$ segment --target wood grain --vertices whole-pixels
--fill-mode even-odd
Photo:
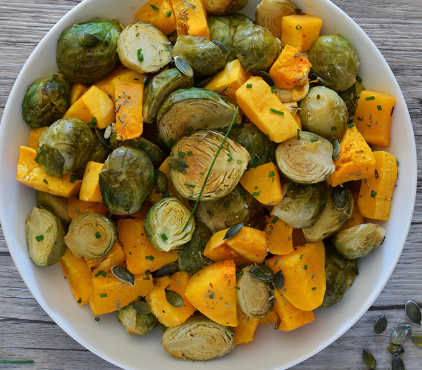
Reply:
[[[391,368],[391,357],[384,350],[388,343],[388,334],[376,336],[371,333],[374,320],[385,312],[389,317],[389,329],[405,321],[403,307],[408,298],[422,304],[422,292],[420,279],[422,268],[422,250],[419,243],[422,238],[422,179],[421,172],[422,144],[421,140],[422,108],[422,61],[421,57],[422,41],[422,23],[420,19],[420,0],[402,0],[399,5],[396,0],[373,0],[369,2],[362,0],[333,0],[333,2],[349,14],[364,30],[375,43],[390,65],[404,94],[413,123],[418,155],[418,182],[416,206],[411,227],[403,253],[394,272],[385,288],[368,312],[344,335],[323,351],[293,368],[294,370],[365,369],[361,359],[361,352],[365,347],[375,355],[380,369]],[[40,307],[26,288],[13,263],[0,228],[0,359],[32,359],[36,363],[29,365],[0,365],[0,369],[22,369],[111,370],[117,368],[86,350],[61,330]],[[0,113],[1,117],[9,93],[21,68],[37,44],[47,32],[63,15],[81,1],[73,0],[2,0],[0,6]],[[422,366],[422,350],[410,343],[406,343],[403,357],[407,370],[420,370]],[[421,329],[417,327],[416,332],[421,333]]]

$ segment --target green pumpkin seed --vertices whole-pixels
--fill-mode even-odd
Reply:
[[[273,280],[273,284],[274,286],[277,290],[281,290],[284,286],[285,282],[285,279],[283,274],[281,270],[278,271],[278,272],[274,274]]]
[[[400,345],[404,343],[411,338],[411,330],[410,325],[406,324],[402,324],[397,326],[393,329],[393,330],[390,335],[390,342],[394,344]]]
[[[215,40],[211,40],[214,44],[220,48],[220,50],[224,52],[225,53],[229,54],[229,52],[227,48],[220,42]]]
[[[253,154],[254,154],[259,158],[261,159],[265,153],[265,144],[263,136],[260,134],[254,134],[251,140],[251,147]]]
[[[165,265],[156,271],[155,276],[158,277],[166,276],[171,275],[179,271],[179,267],[178,263],[172,263]]]
[[[362,356],[363,361],[365,365],[366,365],[368,369],[376,369],[376,361],[373,355],[369,352],[365,350],[364,349]]]
[[[396,354],[396,353],[400,355],[401,354],[405,352],[405,351],[402,346],[393,344],[389,344],[386,348],[386,352],[392,355]]]
[[[168,189],[168,179],[167,177],[162,171],[158,170],[156,172],[156,183],[158,191],[163,194],[167,193]]]
[[[81,46],[88,48],[92,48],[96,46],[98,44],[99,40],[96,36],[91,34],[86,33],[81,35],[78,38],[78,40]]]
[[[188,165],[182,158],[178,157],[170,157],[168,160],[168,164],[170,168],[178,171],[182,171],[189,167]]]
[[[174,62],[176,67],[180,72],[189,77],[193,77],[194,73],[193,69],[192,68],[188,62],[184,59],[180,57],[176,56],[175,58],[174,56]]]
[[[151,311],[150,307],[146,302],[142,301],[137,301],[130,303],[130,306],[138,312],[139,314],[143,315],[147,315],[152,312]]]
[[[242,229],[244,225],[242,224],[244,223],[238,223],[229,228],[224,237],[223,240],[230,239],[236,236]]]
[[[275,86],[275,84],[272,78],[266,71],[262,70],[255,72],[255,75],[260,77],[270,86]]]
[[[421,311],[417,303],[413,302],[415,301],[408,300],[405,305],[405,311],[407,319],[413,324],[417,325],[421,325],[421,320],[422,318]]]
[[[333,160],[339,159],[338,158],[340,151],[340,145],[338,140],[337,139],[333,139],[332,142],[333,148],[333,152],[332,156]]]
[[[422,335],[413,335],[412,338],[412,342],[419,347],[422,348]]]
[[[145,89],[146,89],[150,81],[150,79],[147,75],[145,78],[144,76],[143,84]]]
[[[123,282],[127,283],[130,285],[135,285],[135,279],[133,274],[128,270],[125,267],[117,265],[114,265],[111,269],[112,274],[118,279]]]
[[[374,333],[378,335],[382,333],[383,333],[387,326],[387,318],[386,314],[381,315],[376,321],[374,325]]]
[[[169,303],[174,307],[178,308],[183,307],[184,303],[184,301],[182,297],[176,292],[171,290],[165,290],[166,294],[166,298],[168,302]]]
[[[102,143],[109,148],[111,148],[109,138],[111,134],[111,125],[104,129],[95,128],[95,133]],[[107,130],[107,135],[106,133]]]
[[[392,370],[405,370],[405,367],[403,362],[401,358],[398,354],[394,354],[392,362]]]
[[[341,210],[345,208],[349,201],[351,194],[348,188],[346,187],[340,186],[336,186],[335,188],[334,186],[332,193],[332,197],[333,205],[339,210]]]
[[[272,270],[267,266],[259,265],[255,265],[250,269],[249,273],[256,278],[265,281],[272,281],[274,276],[274,274]]]

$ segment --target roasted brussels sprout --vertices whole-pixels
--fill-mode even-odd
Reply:
[[[107,159],[99,175],[99,184],[102,200],[105,206],[109,209],[112,214],[119,215],[133,214],[142,208],[144,202],[148,199],[152,192],[154,184],[155,174],[154,168],[152,163],[148,156],[142,150],[126,146],[122,146],[114,150]]]
[[[215,359],[229,353],[234,347],[234,334],[231,328],[217,323],[201,315],[192,317],[188,319],[181,325],[167,329],[163,335],[162,339],[162,343],[166,351],[172,356],[177,359],[193,361],[207,361]]]
[[[199,36],[179,35],[172,51],[173,57],[181,57],[189,63],[193,69],[195,76],[206,76],[211,75],[224,68],[226,64],[228,53],[223,51],[221,48],[205,37]]]
[[[356,81],[356,83],[346,90],[344,91],[339,93],[339,95],[343,100],[345,103],[349,113],[349,121],[350,123],[353,119],[355,113],[358,100],[359,100],[360,94],[365,88],[360,81]]]
[[[69,173],[76,169],[83,167],[90,159],[93,151],[95,140],[94,134],[86,123],[79,119],[75,118],[65,118],[57,121],[50,126],[41,136],[38,144],[37,155],[35,160],[46,173],[52,176],[61,177],[65,174]]]
[[[203,187],[203,191],[200,200],[205,201],[221,198],[230,193],[237,184],[246,169],[250,156],[248,151],[227,137],[223,145],[224,135],[213,131],[201,130],[203,131],[197,131],[188,137],[184,137],[177,142],[172,148],[169,160],[170,172],[170,178],[175,188],[179,194],[188,199],[197,200]],[[185,168],[172,168],[171,162],[172,158],[184,162]],[[213,162],[214,163],[211,172],[205,184],[206,176]],[[217,158],[213,161],[221,145],[221,149]]]
[[[334,139],[340,140],[342,138],[348,122],[348,111],[346,105],[339,95],[334,90],[321,86],[317,86],[310,89],[306,97],[299,102],[300,112],[300,116],[302,124],[304,130],[310,131],[319,135],[329,140]]]
[[[132,335],[145,335],[157,326],[158,322],[157,318],[151,313],[147,314],[141,314],[134,309],[130,304],[116,311],[116,314],[119,322],[121,322],[125,327],[128,333]]]
[[[312,64],[311,73],[316,74],[323,85],[338,92],[344,91],[349,88],[355,83],[360,63],[357,55],[351,44],[341,36],[333,34],[321,36],[314,42],[309,52],[309,60]]]
[[[204,4],[206,8],[207,12],[218,15],[222,16],[223,15],[227,15],[239,11],[245,7],[249,0],[204,0]]]
[[[68,213],[68,199],[58,196],[36,190],[36,199],[38,206],[43,209],[46,209],[54,214],[59,217],[63,224],[68,225],[72,220]]]
[[[298,102],[306,97],[307,94],[309,90],[309,85],[310,87],[309,81],[302,85],[298,85],[292,89],[283,89],[276,87],[276,94],[278,98],[279,98],[281,102],[286,103]]]
[[[333,146],[329,141],[320,136],[310,132],[300,132],[297,136],[283,142],[278,145],[276,152],[276,160],[278,167],[283,174],[292,181],[301,184],[309,184],[321,182],[327,179],[335,170],[335,166],[332,159]]]
[[[193,86],[194,81],[193,77],[189,77],[181,73],[178,69],[172,68],[161,72],[152,79],[146,88],[143,98],[143,118],[144,122],[150,123],[155,120],[160,107],[169,94],[176,90],[183,88],[188,88]]]
[[[94,138],[94,143],[92,149],[92,153],[89,160],[90,161],[101,163],[104,163],[108,156],[111,154],[112,150],[105,145],[103,143],[95,133]]]
[[[50,266],[58,262],[64,254],[66,249],[66,246],[63,239],[65,234],[63,227],[59,218],[51,212],[45,209],[34,207],[31,214],[26,221],[26,238],[29,255],[31,259],[37,266],[44,267]]]
[[[204,202],[199,202],[195,215],[200,220],[214,233],[218,231],[232,227],[236,224],[241,223],[246,226],[255,228],[262,229],[265,223],[265,219],[266,211],[262,204],[246,191],[241,185],[237,185],[229,194],[221,198]]]
[[[334,248],[326,248],[325,270],[326,280],[326,289],[323,301],[321,307],[329,307],[337,303],[342,300],[346,291],[347,287],[347,283],[345,273],[342,267],[343,266],[337,262],[343,258],[336,252]]]
[[[347,202],[343,208],[339,209],[335,207],[332,198],[332,192],[329,188],[327,195],[327,199],[326,204],[318,219],[312,226],[303,228],[302,231],[307,241],[312,242],[320,241],[333,234],[344,226],[351,217],[353,210],[353,198],[348,188],[349,197]]]
[[[114,67],[119,59],[117,53],[117,42],[120,34],[124,27],[120,21],[101,18],[96,18],[87,22],[77,23],[63,32],[58,41],[56,61],[61,72],[72,82],[89,83],[93,83],[105,77]]]
[[[273,208],[271,214],[279,218],[294,228],[298,228],[309,227],[315,223],[325,206],[327,197],[326,192],[326,186],[322,183],[306,185],[301,185],[293,183],[288,183],[283,186],[283,193],[285,193],[282,200]]]
[[[89,212],[78,215],[72,221],[64,240],[67,246],[72,252],[75,257],[96,258],[100,258],[106,256],[108,252],[112,249],[116,242],[117,238],[117,229],[113,222],[103,215],[97,213]]]
[[[235,113],[235,106],[228,101],[225,97],[220,95],[213,91],[194,87],[189,89],[180,89],[170,94],[160,107],[157,117],[158,133],[161,141],[171,147],[175,141],[197,129],[202,129],[206,128],[211,129],[224,128],[229,126]],[[238,113],[234,121],[240,124],[241,118]]]
[[[244,313],[250,317],[258,319],[262,318],[271,311],[272,307],[272,299],[271,301],[272,291],[270,281],[261,279],[267,274],[261,270],[265,269],[269,271],[272,276],[272,270],[264,266],[254,265],[245,267],[241,270],[237,285],[240,289],[237,292],[237,301],[239,306]]]
[[[234,51],[242,66],[247,71],[252,72],[256,72],[260,70],[267,70],[274,62],[277,58],[281,50],[281,43],[279,39],[273,36],[271,32],[261,26],[250,24],[245,24],[243,25],[239,25],[234,36]]]
[[[299,13],[300,9],[292,2],[288,0],[262,0],[258,5],[256,9],[255,15],[256,23],[261,26],[267,29],[277,38],[281,39],[281,30],[282,20],[284,16],[294,15]]]
[[[147,238],[156,249],[160,251],[168,251],[176,249],[191,240],[195,227],[195,219],[190,217],[190,211],[177,197],[168,197],[162,199],[153,205],[148,212],[145,221],[144,227]]]
[[[70,85],[68,81],[62,73],[58,73],[43,79],[38,80],[29,86],[24,98],[22,105],[22,116],[24,121],[32,128],[37,128],[45,126],[49,126],[57,120],[63,117],[65,113],[70,106]]]
[[[212,235],[210,229],[197,219],[195,219],[195,229],[193,234],[191,240],[182,246],[178,253],[178,265],[180,270],[189,272],[190,274],[194,274],[200,270],[214,263],[212,260],[204,256],[203,253],[205,247]]]
[[[330,245],[326,245],[326,259],[328,258],[335,262],[343,271],[346,279],[346,284],[347,288],[351,287],[353,283],[355,278],[358,274],[358,267],[356,259],[352,260],[347,259],[342,257],[337,251],[334,245],[328,244]]]
[[[232,129],[229,136],[248,151],[251,157],[248,163],[249,168],[258,166],[275,160],[275,152],[277,144],[273,142],[261,131],[257,127],[257,126],[251,123],[243,123],[238,125]]]
[[[242,14],[234,13],[236,14],[225,15],[227,16],[208,15],[207,20],[210,32],[212,36],[212,40],[218,41],[222,43],[227,49],[229,51],[229,55],[227,59],[227,62],[233,61],[236,57],[234,50],[233,41],[234,35],[238,26],[242,24],[254,24],[254,22],[248,17]]]
[[[139,73],[152,73],[157,72],[171,61],[171,52],[170,43],[166,36],[156,27],[151,24],[138,21],[127,26],[122,32],[117,43],[117,53],[123,65],[128,68]]]
[[[333,239],[334,245],[339,253],[345,258],[350,259],[354,259],[368,255],[382,243],[385,237],[385,229],[376,224],[370,223],[358,225],[339,232]]]

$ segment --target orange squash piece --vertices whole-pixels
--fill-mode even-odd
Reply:
[[[294,251],[293,242],[293,227],[281,220],[277,217],[273,216],[266,217],[266,222],[265,231],[267,240],[268,250],[270,253],[278,255],[285,255],[290,253]]]
[[[16,180],[22,184],[40,191],[67,198],[69,198],[80,190],[81,182],[71,173],[67,174],[62,177],[56,177],[48,175],[35,161],[37,154],[36,150],[24,146],[20,146],[19,158],[17,168]]]
[[[209,28],[207,22],[207,14],[206,9],[204,5],[203,0],[192,0],[188,2],[184,0],[170,0],[172,4],[175,13],[177,25],[177,31],[178,35],[202,36],[210,39],[210,33]]]
[[[276,324],[277,319],[276,314],[275,316],[274,311],[270,311],[266,316],[260,319],[259,320],[259,325],[264,325],[272,323]]]
[[[251,342],[254,338],[254,334],[259,324],[260,320],[255,318],[249,317],[238,307],[237,309],[238,321],[238,325],[232,329],[235,336],[234,341],[235,339],[235,345],[240,344],[245,344]]]
[[[29,136],[29,147],[35,150],[38,149],[38,144],[40,137],[44,131],[45,131],[50,127],[48,126],[44,127],[43,127],[32,129]]]
[[[222,262],[211,265],[199,271],[191,277],[186,287],[185,295],[191,304],[203,314],[212,320],[222,325],[234,327],[238,325],[237,310],[236,285],[236,267],[234,261],[227,260]]]
[[[311,46],[319,36],[322,25],[322,19],[312,15],[306,14],[299,15],[291,15],[283,17],[281,29],[281,39],[282,45],[288,44],[296,48],[300,52],[310,50]]]
[[[72,220],[79,215],[85,213],[92,212],[101,214],[107,216],[111,215],[106,207],[102,203],[98,202],[91,202],[83,201],[79,199],[79,195],[76,195],[68,199],[68,215]]]
[[[125,264],[126,257],[120,244],[117,241],[114,246],[106,256],[102,258],[91,259],[85,258],[86,264],[87,262],[88,267],[94,276],[95,277],[111,272],[111,268],[115,265],[118,265],[126,267],[126,262]]]
[[[396,100],[395,98],[387,94],[376,91],[365,90],[361,92],[357,105],[353,121],[365,140],[369,143],[388,147],[390,144],[390,132],[392,116]]]
[[[341,230],[344,230],[352,227],[358,225],[362,224],[366,221],[365,220],[361,213],[359,209],[358,204],[359,193],[352,193],[354,203],[351,217]]]
[[[145,298],[151,309],[151,311],[157,318],[160,323],[168,327],[173,327],[183,323],[194,313],[196,309],[188,300],[185,295],[185,290],[190,277],[189,273],[182,271],[178,271],[170,277],[168,276],[157,278],[154,286]],[[182,297],[183,301],[183,306],[179,307],[175,307],[169,303],[166,297],[166,290],[174,291]]]
[[[374,154],[376,161],[376,167],[373,176],[362,181],[358,201],[358,206],[362,216],[374,220],[380,220],[385,221],[389,217],[392,195],[397,178],[398,170],[397,161],[394,156],[384,151],[375,151]]]
[[[349,181],[354,181],[368,178],[372,176],[374,172],[376,164],[375,158],[371,149],[354,125],[353,127],[347,128],[340,143],[340,150],[338,158],[334,162],[336,167],[334,173],[328,177],[327,182],[333,187],[337,186]]]
[[[71,88],[71,105],[73,105],[89,88],[89,87],[81,83],[72,83]]]
[[[99,174],[104,164],[91,161],[87,163],[82,181],[79,197],[79,199],[83,201],[96,202],[102,202],[102,200],[99,185]]]
[[[176,31],[176,18],[171,1],[169,0],[150,0],[141,8],[136,12],[135,16],[135,20],[144,22],[149,23],[153,25],[159,29],[167,36],[171,34]]]

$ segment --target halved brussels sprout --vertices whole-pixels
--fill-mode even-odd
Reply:
[[[329,140],[334,139],[341,140],[345,131],[349,116],[346,105],[342,99],[334,90],[321,86],[317,86],[311,88],[305,98],[299,102],[300,110],[300,116],[302,124],[304,130],[310,131],[319,135]]]
[[[359,59],[354,49],[350,43],[340,35],[333,34],[321,36],[314,42],[309,52],[309,60],[312,65],[311,72],[317,75],[322,84],[336,91],[340,92],[350,88],[356,82],[356,78],[360,64]]]
[[[70,84],[63,74],[59,73],[42,79],[38,80],[29,86],[24,98],[22,105],[22,116],[24,121],[32,128],[37,128],[45,126],[49,126],[57,120],[63,117],[65,113],[70,106]]]
[[[148,239],[155,248],[160,251],[168,251],[176,249],[191,240],[195,227],[195,219],[190,217],[190,211],[177,197],[168,197],[160,200],[151,207],[146,216],[144,225],[145,233]]]
[[[172,51],[173,57],[180,57],[188,62],[193,69],[195,77],[211,75],[223,69],[226,64],[228,52],[225,52],[219,47],[207,38],[202,36],[179,35]]]
[[[357,82],[348,89],[344,91],[339,93],[339,95],[343,100],[345,103],[349,113],[349,122],[353,121],[354,114],[356,110],[357,103],[360,97],[360,94],[365,88],[360,81],[355,81]]]
[[[249,0],[204,0],[204,4],[206,8],[207,12],[218,15],[222,16],[223,15],[227,15],[239,11],[245,7]]]
[[[213,91],[194,87],[189,89],[180,89],[170,94],[161,106],[157,116],[158,132],[161,141],[171,147],[175,141],[197,129],[202,129],[206,128],[211,129],[224,128],[229,126],[235,113],[236,108],[225,97],[220,95]],[[237,114],[234,122],[241,123],[241,116]]]
[[[265,274],[258,270],[265,268],[264,266],[252,265],[246,267],[241,270],[239,279],[237,285],[240,289],[237,292],[237,302],[242,311],[247,315],[253,318],[260,319],[267,315],[272,310],[272,289],[269,281],[263,280],[256,276],[262,276]]]
[[[26,238],[29,255],[32,261],[39,267],[48,267],[58,262],[64,254],[66,249],[66,246],[63,239],[65,234],[60,219],[53,213],[45,209],[34,207],[31,214],[26,221]]]
[[[86,123],[79,119],[75,118],[65,118],[54,122],[47,130],[43,132],[39,140],[36,159],[35,160],[46,173],[52,176],[60,177],[77,169],[85,166],[90,159],[93,151],[95,140],[94,134]]]
[[[182,246],[178,253],[178,265],[180,270],[189,272],[190,274],[194,274],[200,270],[214,263],[212,260],[204,256],[203,252],[207,243],[212,236],[212,232],[201,222],[196,219],[195,222],[195,229],[193,234],[191,240]]]
[[[309,227],[315,223],[325,206],[327,197],[327,193],[326,186],[322,183],[306,185],[301,185],[293,183],[286,183],[283,187],[283,198],[272,210],[271,215],[276,216],[294,228],[298,228]]]
[[[332,198],[332,192],[329,188],[327,195],[327,199],[326,204],[317,221],[312,226],[303,228],[302,231],[305,237],[308,242],[314,242],[322,240],[327,237],[330,236],[343,227],[351,217],[353,210],[353,199],[350,190],[346,189],[349,193],[349,199],[343,209],[339,209],[334,206]]]
[[[56,61],[61,72],[72,82],[89,83],[93,83],[105,77],[114,67],[119,59],[117,53],[117,42],[120,34],[124,27],[120,21],[101,18],[96,18],[87,22],[78,23],[63,32],[58,41]]]
[[[336,251],[334,248],[326,248],[325,270],[326,278],[326,289],[323,302],[320,307],[329,307],[337,303],[342,300],[346,291],[347,287],[347,283],[345,275],[345,271],[343,270],[342,266],[338,264],[338,260],[342,258]]]
[[[72,220],[68,213],[68,199],[58,196],[36,190],[36,199],[38,206],[43,209],[46,209],[54,214],[59,217],[63,224],[68,225]]]
[[[368,255],[382,243],[385,237],[385,229],[376,224],[370,223],[358,225],[339,232],[333,239],[334,245],[339,253],[345,258],[350,259],[354,259]]]
[[[67,246],[72,252],[75,257],[96,258],[100,258],[106,256],[116,243],[117,237],[117,229],[113,222],[103,215],[97,213],[89,212],[78,215],[78,216],[72,220],[64,240]]]
[[[232,227],[236,224],[241,223],[246,226],[255,228],[262,229],[265,223],[266,210],[261,203],[241,186],[238,184],[230,193],[223,197],[215,200],[211,200],[204,202],[199,202],[195,215],[200,220],[214,233],[218,231]]]
[[[234,334],[231,328],[217,323],[201,315],[192,317],[186,320],[183,324],[167,329],[163,335],[162,339],[162,343],[166,351],[172,356],[177,359],[193,361],[207,361],[215,359],[227,354],[234,348]]]
[[[245,24],[243,25],[239,25],[234,36],[234,43],[233,43],[236,56],[245,70],[251,72],[256,72],[260,70],[266,70],[271,67],[271,66],[277,58],[281,50],[281,43],[279,39],[273,36],[271,32],[261,26],[250,24]]]
[[[146,88],[143,98],[143,118],[144,122],[150,123],[154,121],[160,107],[169,94],[176,90],[183,88],[188,88],[193,86],[194,81],[193,77],[189,77],[183,74],[178,69],[174,68],[172,69],[165,70],[155,76],[150,82]]]
[[[241,177],[246,169],[250,156],[246,149],[239,145],[229,138],[226,139],[223,145],[224,135],[213,131],[200,130],[188,137],[184,137],[177,142],[172,148],[169,160],[182,157],[187,167],[182,169],[178,169],[172,168],[169,161],[170,169],[170,178],[175,188],[179,194],[188,199],[197,200],[202,189],[204,187],[200,200],[205,201],[221,198],[230,193],[238,183]],[[206,176],[210,168],[212,163],[214,163],[210,174],[205,184]],[[215,161],[213,161],[221,145],[221,149]]]
[[[208,15],[207,20],[210,32],[212,36],[212,40],[218,41],[222,43],[227,49],[229,51],[229,55],[227,59],[227,62],[233,61],[236,57],[234,50],[233,41],[234,35],[238,26],[242,24],[254,24],[254,22],[248,17],[242,14],[234,13],[236,14],[225,15],[227,16]]]
[[[145,335],[153,329],[158,325],[158,321],[156,317],[152,313],[146,314],[141,314],[134,309],[131,305],[128,305],[116,311],[116,314],[119,322],[121,322],[125,327],[128,333],[132,335]]]
[[[335,170],[335,166],[332,159],[333,146],[329,141],[322,137],[313,133],[301,131],[297,136],[283,142],[278,145],[276,152],[276,161],[279,168],[282,173],[293,182],[301,184],[311,184],[321,182],[327,179]]]
[[[281,39],[281,30],[282,20],[284,16],[294,15],[300,13],[300,9],[292,2],[288,0],[262,0],[258,5],[256,9],[255,16],[256,23],[261,26],[267,29],[277,38]]]
[[[146,153],[139,149],[123,146],[114,150],[107,159],[99,175],[99,184],[102,200],[105,206],[109,209],[112,214],[121,215],[133,214],[142,208],[145,201],[150,197],[154,185],[155,173],[153,165]]]

